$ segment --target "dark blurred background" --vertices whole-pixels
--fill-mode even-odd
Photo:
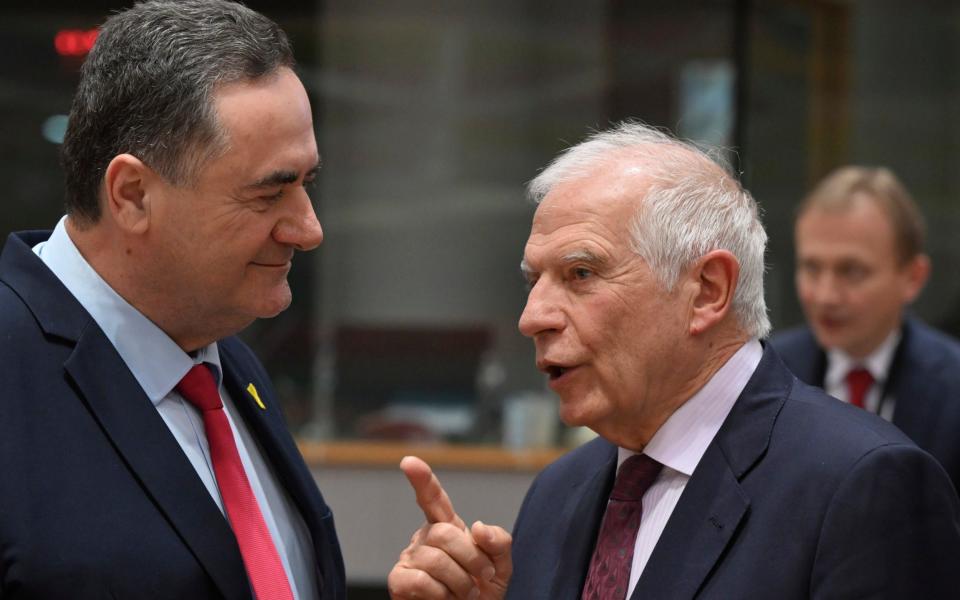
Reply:
[[[762,205],[771,238],[767,292],[775,327],[801,321],[792,280],[792,208],[812,183],[838,164],[886,164],[902,177],[927,214],[934,274],[915,311],[955,335],[960,329],[957,274],[960,177],[960,4],[946,1],[681,1],[669,2],[519,0],[457,1],[333,0],[324,2],[248,2],[280,23],[293,38],[303,80],[311,94],[324,167],[314,198],[327,236],[321,249],[299,258],[291,275],[296,300],[290,310],[245,332],[272,372],[293,428],[304,438],[432,439],[498,443],[504,436],[503,409],[512,399],[544,391],[527,344],[514,329],[525,298],[518,265],[533,208],[523,197],[523,185],[558,151],[592,129],[629,117],[668,127],[685,137],[726,146],[732,163]],[[80,63],[104,16],[128,3],[33,1],[0,7],[0,163],[4,192],[0,231],[52,227],[62,213],[62,184],[57,153]],[[559,428],[550,440],[563,441]]]
[[[835,166],[848,163],[886,165],[900,175],[926,213],[934,273],[915,311],[935,326],[960,334],[960,242],[960,4],[952,1],[676,0],[668,3],[619,0],[341,0],[298,2],[247,2],[280,23],[293,39],[303,80],[312,98],[324,167],[314,197],[326,237],[320,249],[297,259],[290,277],[296,299],[289,310],[244,332],[271,372],[293,429],[304,440],[415,440],[516,447],[572,443],[581,438],[561,427],[533,364],[531,345],[515,331],[525,294],[518,267],[533,208],[524,198],[524,184],[560,150],[593,129],[629,117],[670,128],[686,138],[722,145],[763,208],[770,239],[767,298],[775,328],[802,321],[793,287],[792,208],[815,181]],[[80,64],[100,22],[127,2],[34,1],[0,4],[0,178],[4,189],[0,232],[52,227],[62,214],[62,183],[57,154]],[[354,598],[383,598],[385,573],[419,518],[389,457],[380,471],[340,469],[312,461],[338,517]],[[507,526],[531,475],[444,474],[446,483],[461,486],[460,502],[476,497],[480,507],[502,504],[504,516],[482,517]],[[384,509],[396,505],[415,511],[402,519]]]

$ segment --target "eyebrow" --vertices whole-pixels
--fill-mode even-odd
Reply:
[[[525,277],[532,273],[533,271],[526,260],[527,259],[522,259],[520,263],[520,271]]]
[[[565,255],[561,259],[562,262],[567,264],[577,262],[582,262],[595,265],[601,264],[605,262],[603,258],[595,253],[584,249],[576,250]]]
[[[251,189],[255,189],[275,187],[281,185],[285,185],[295,183],[301,175],[297,172],[292,170],[276,170],[253,183],[244,187]],[[306,172],[304,176],[305,180],[316,176],[320,169],[320,164],[318,163]]]
[[[561,263],[566,264],[581,262],[591,265],[601,265],[606,262],[604,258],[597,254],[588,250],[580,249],[571,252],[565,255],[560,259]],[[526,259],[522,259],[520,263],[520,269],[522,274],[526,276],[535,272],[530,266]]]

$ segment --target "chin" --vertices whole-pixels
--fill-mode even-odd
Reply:
[[[559,406],[559,417],[564,424],[570,427],[580,427],[582,426],[589,427],[592,421],[588,418],[589,414],[584,409],[582,402],[578,403],[574,401],[566,401],[562,399]]]
[[[277,289],[271,290],[271,293],[262,295],[260,304],[254,312],[258,318],[271,318],[276,316],[288,308],[292,302],[292,295],[289,286],[284,284],[281,289]]]

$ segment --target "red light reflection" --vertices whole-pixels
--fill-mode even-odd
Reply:
[[[75,29],[65,29],[57,32],[54,39],[54,47],[59,55],[77,57],[85,56],[93,46],[98,34],[98,29],[83,30]]]

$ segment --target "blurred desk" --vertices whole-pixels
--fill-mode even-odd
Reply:
[[[397,467],[401,459],[408,455],[415,455],[426,461],[435,469],[458,469],[484,471],[530,471],[537,472],[562,455],[566,449],[552,448],[513,450],[500,446],[475,446],[444,444],[387,443],[374,441],[349,441],[322,443],[300,441],[299,448],[309,466],[329,468]]]
[[[343,551],[348,581],[354,584],[383,584],[398,555],[408,544],[412,533],[423,524],[424,519],[415,502],[413,492],[397,465],[403,456],[416,455],[430,463],[451,498],[458,513],[468,523],[479,520],[511,529],[525,493],[537,472],[566,451],[557,448],[515,451],[498,446],[472,446],[437,444],[412,444],[351,441],[323,443],[303,441],[299,446],[327,502],[333,510],[338,534]]]

